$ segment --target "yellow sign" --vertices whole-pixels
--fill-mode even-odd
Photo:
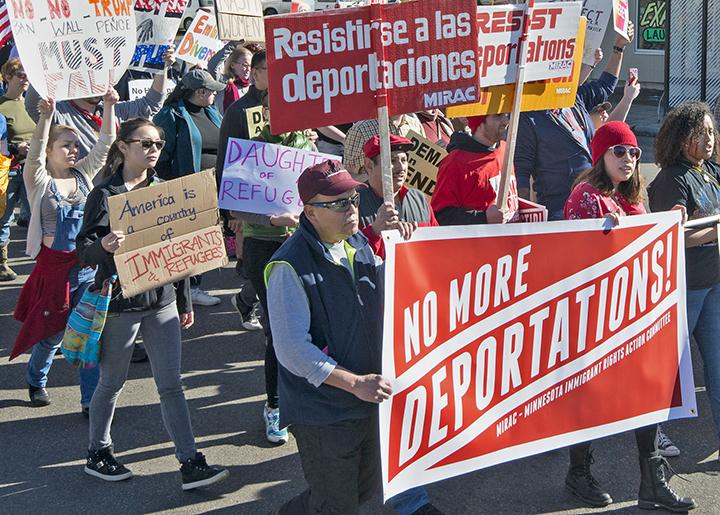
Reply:
[[[263,115],[263,105],[250,108],[246,108],[245,111],[248,129],[249,138],[252,139],[258,137],[267,123]]]
[[[525,83],[522,98],[521,111],[531,111],[570,107],[575,104],[582,62],[582,57],[586,31],[587,21],[586,17],[581,17],[579,27],[572,75],[568,77]],[[507,113],[512,110],[515,88],[514,84],[495,86],[480,89],[479,94],[480,100],[476,103],[447,107],[447,116],[453,118],[480,115]]]
[[[408,161],[408,173],[405,181],[407,186],[415,188],[421,191],[431,198],[436,182],[437,173],[440,161],[447,155],[447,151],[438,145],[431,142],[419,134],[413,131],[409,131],[406,137],[413,142],[413,149],[407,153]]]

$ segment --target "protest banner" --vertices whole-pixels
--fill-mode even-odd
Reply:
[[[263,17],[263,8],[261,0],[215,0],[215,13],[218,27],[219,39],[227,41],[245,41],[262,43],[265,39]]]
[[[213,13],[200,9],[196,15],[181,41],[175,54],[177,58],[185,61],[192,65],[196,65],[201,64],[205,69],[209,61],[223,46],[222,41],[217,39],[218,34],[216,21]]]
[[[580,51],[576,51],[572,74],[566,77],[525,83],[520,110],[529,111],[566,107],[570,107],[575,104],[581,69],[582,56]],[[479,89],[479,102],[469,104],[449,107],[446,111],[447,116],[452,118],[479,115],[506,113],[511,112],[515,91],[515,84],[502,85]],[[580,49],[584,43],[586,19],[581,16],[576,48]]]
[[[581,2],[538,3],[532,8],[526,4],[487,6],[477,6],[479,79],[479,85],[483,87],[516,83],[520,61],[520,42],[526,25],[524,21],[527,14],[527,62],[525,70],[525,81],[531,81],[567,77],[572,69],[577,47],[584,48],[577,43],[578,28],[582,7]]]
[[[386,104],[390,116],[477,100],[477,25],[472,18],[476,8],[474,0],[441,0],[434,2],[416,2],[368,5],[359,7],[265,18],[270,102],[274,110],[270,121],[273,133],[378,118],[378,108]]]
[[[616,33],[624,37],[625,39],[630,40],[628,33],[628,24],[630,20],[628,1],[626,0],[612,0],[613,12],[613,19],[614,29]]]
[[[126,298],[225,265],[228,261],[218,211],[214,170],[200,172],[108,198],[111,230],[123,232],[126,236],[120,250],[114,257],[123,294]]]
[[[587,19],[587,30],[585,42],[583,49],[583,64],[594,65],[594,58],[595,50],[601,47],[604,36],[612,14],[612,6],[609,0],[584,0],[582,3],[582,10],[581,15]],[[565,2],[570,0],[546,0],[550,2]]]
[[[433,143],[414,131],[409,131],[406,137],[412,141],[413,145],[413,149],[407,152],[408,164],[408,173],[405,181],[408,187],[412,187],[421,191],[430,198],[435,187],[438,168],[441,160],[447,155],[447,151],[438,145]]]
[[[257,141],[229,138],[219,196],[219,206],[223,209],[270,215],[287,213],[300,214],[303,206],[297,190],[297,179],[305,169],[328,159],[338,160],[336,156]]]
[[[107,89],[118,81],[127,68],[135,48],[135,16],[132,8],[133,0],[113,1],[49,1],[26,0],[7,2],[7,9],[16,46],[25,71],[31,83],[41,97],[52,98],[56,101],[104,95]]]
[[[137,44],[129,68],[144,71],[158,71],[164,69],[164,62],[162,56],[169,46],[173,44],[183,15],[189,0],[136,0],[134,6],[137,31]]]
[[[144,97],[151,88],[152,87],[153,79],[136,79],[128,81],[128,100],[135,100]],[[176,84],[173,80],[167,78],[167,86],[165,92],[166,95],[170,93],[175,88]]]
[[[251,139],[260,135],[263,129],[268,124],[263,114],[263,106],[257,106],[255,107],[245,109],[245,113],[248,127],[248,133]]]
[[[519,208],[517,212],[520,217],[516,220],[510,220],[524,223],[539,222],[544,222],[548,221],[548,211],[546,207],[531,201],[520,198],[518,200]]]
[[[386,249],[385,300],[382,373],[393,386],[393,396],[380,405],[381,452],[385,499],[417,486],[519,458],[676,418],[697,416],[685,307],[684,246],[680,213],[668,212],[623,218],[621,225],[610,230],[605,219],[535,224],[486,225],[419,229],[408,242],[392,231],[383,234]]]

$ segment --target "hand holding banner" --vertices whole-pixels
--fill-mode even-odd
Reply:
[[[23,66],[33,86],[42,98],[52,98],[56,101],[104,95],[108,89],[118,81],[128,66],[135,47],[135,14],[132,8],[133,0],[119,0],[111,2],[87,1],[65,1],[43,2],[26,0],[8,2],[7,7],[13,34]]]

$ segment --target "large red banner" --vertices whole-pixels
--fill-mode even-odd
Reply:
[[[268,17],[265,21],[272,131],[276,133],[376,118],[378,106],[385,91],[390,115],[410,113],[432,108],[477,101],[477,42],[476,5],[474,0],[437,0],[432,2],[419,1],[388,4],[379,4],[321,12]]]
[[[397,241],[386,232],[386,287],[383,374],[393,382],[393,397],[380,405],[384,490],[386,498],[409,488],[525,456],[670,419],[696,415],[695,400],[685,310],[683,235],[678,212],[623,218],[620,226],[609,230],[604,220],[594,220],[501,226],[446,227],[418,230],[410,241]]]

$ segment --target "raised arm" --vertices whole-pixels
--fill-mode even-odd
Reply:
[[[51,127],[55,109],[55,103],[54,99],[43,100],[42,98],[38,103],[36,109],[39,114],[36,127],[33,134],[26,159],[23,174],[23,180],[28,193],[37,188],[48,174],[45,159],[46,151],[50,128]]]

